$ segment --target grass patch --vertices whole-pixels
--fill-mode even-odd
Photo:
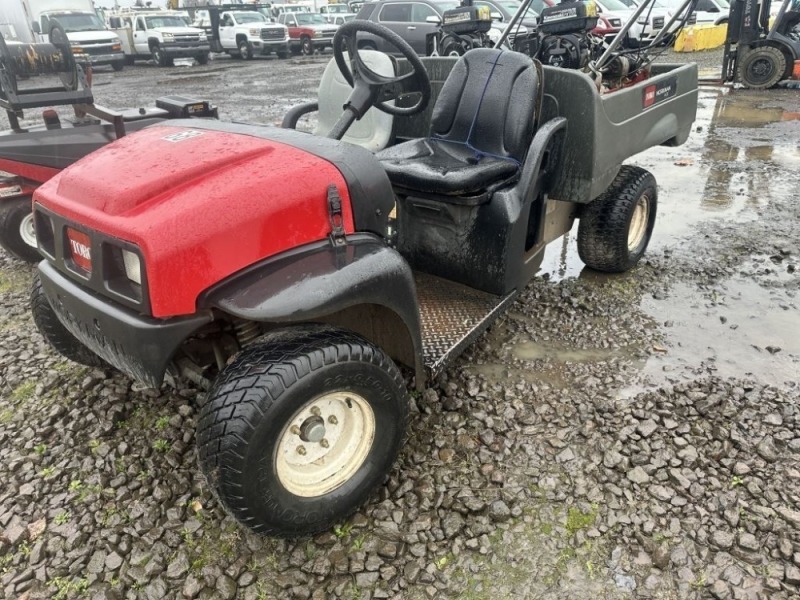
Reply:
[[[599,507],[595,504],[593,504],[591,510],[587,513],[585,513],[576,507],[569,507],[565,526],[569,534],[573,535],[578,531],[589,528],[594,525],[597,517]]]
[[[36,386],[36,382],[32,380],[23,383],[16,387],[12,392],[11,399],[14,403],[19,404],[31,399],[34,395]]]

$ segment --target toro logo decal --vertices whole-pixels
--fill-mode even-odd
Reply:
[[[175,143],[187,140],[188,139],[202,135],[203,135],[203,132],[194,130],[185,130],[162,137],[163,140]]]
[[[91,242],[88,235],[70,228],[67,228],[67,236],[72,260],[76,266],[87,273],[91,273],[92,269],[91,250]]]
[[[677,94],[677,78],[669,78],[654,84],[646,86],[643,91],[643,108],[647,108],[673,97]]]

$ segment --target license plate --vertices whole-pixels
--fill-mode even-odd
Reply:
[[[72,260],[77,267],[89,274],[92,272],[91,248],[91,241],[88,235],[79,231],[75,230],[71,228],[67,228],[66,233]]]

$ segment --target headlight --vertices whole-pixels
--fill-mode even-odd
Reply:
[[[647,25],[648,23],[648,18],[646,17],[640,17],[637,19],[637,23],[643,25]]]
[[[174,34],[165,32],[165,33],[162,34],[164,42],[165,41],[174,41]]]
[[[260,35],[260,29],[252,28],[253,29],[249,29],[249,34],[250,36],[254,36],[256,37]]]
[[[284,32],[284,35],[288,35],[288,26],[287,28],[284,24],[283,28]]]
[[[199,40],[202,41],[207,41],[207,35],[204,33],[200,33],[199,36]]]
[[[121,51],[122,49],[120,44],[115,44],[113,45],[112,46],[112,50],[115,51]]]
[[[81,47],[76,45],[71,48],[73,54],[80,54],[84,53],[84,49]]]
[[[322,32],[318,31],[315,31],[313,35],[313,37],[317,38],[322,37]]]
[[[139,256],[133,252],[124,249],[121,251],[126,275],[129,280],[138,285],[141,285],[142,276],[141,275],[141,262]]]

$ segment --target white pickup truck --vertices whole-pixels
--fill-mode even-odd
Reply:
[[[286,26],[274,23],[259,10],[241,10],[217,11],[210,7],[207,12],[196,24],[201,26],[206,30],[211,43],[212,51],[223,52],[249,60],[258,55],[267,55],[273,52],[280,58],[287,58],[289,54],[289,34]]]
[[[127,63],[131,64],[136,60],[152,59],[159,66],[173,66],[175,58],[194,58],[200,64],[207,64],[209,58],[210,46],[206,33],[201,29],[188,26],[185,15],[178,12],[160,10],[149,12],[130,12],[108,15],[112,30],[120,36]]]

